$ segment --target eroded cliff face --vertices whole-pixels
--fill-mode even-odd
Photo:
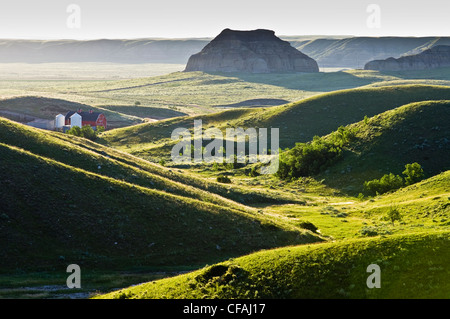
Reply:
[[[411,70],[419,70],[446,67],[450,67],[450,46],[440,45],[424,51],[416,55],[404,56],[397,59],[391,57],[385,60],[376,60],[368,62],[363,69],[370,70],[390,71]]]
[[[185,71],[235,72],[256,73],[274,73],[297,72],[318,72],[319,68],[315,60],[302,53],[293,47],[287,42],[276,37],[274,31],[269,30],[237,31],[225,29],[198,53],[191,56],[188,61]]]

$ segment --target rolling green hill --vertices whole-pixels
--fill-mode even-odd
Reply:
[[[249,207],[237,204],[237,202],[249,204],[254,203],[281,201],[298,201],[291,196],[287,196],[282,193],[269,193],[240,187],[235,185],[231,187],[223,184],[197,177],[180,170],[172,170],[131,155],[96,143],[91,141],[73,136],[47,131],[38,130],[15,122],[0,118],[0,133],[2,137],[1,142],[22,148],[35,154],[50,158],[68,165],[84,169],[88,171],[142,186],[153,188],[179,195],[195,198],[214,203],[228,206],[232,205],[235,209],[255,211]]]
[[[339,240],[345,240],[351,238],[361,238],[380,235],[385,236],[396,234],[404,234],[421,231],[448,230],[450,217],[450,170],[447,171],[395,191],[372,197],[357,198],[350,196],[312,192],[310,187],[296,191],[308,201],[305,205],[285,204],[271,205],[266,207],[264,213],[282,218],[294,225],[298,225],[307,222],[312,223],[317,228],[317,232],[330,239]],[[286,191],[294,190],[295,184],[302,185],[303,178],[283,186]],[[389,219],[389,214],[393,209],[399,213],[400,220],[393,222]],[[346,176],[352,176],[350,171]]]
[[[121,113],[113,109],[111,110],[106,107],[95,107],[81,103],[73,102],[67,100],[34,96],[19,96],[0,100],[0,116],[6,117],[13,120],[26,123],[35,118],[49,120],[54,120],[56,115],[61,114],[65,115],[69,111],[74,111],[81,108],[86,111],[91,110],[98,112],[104,113],[108,120],[108,128],[114,128],[129,125],[137,124],[142,122],[142,118],[135,116],[131,114]]]
[[[86,140],[31,128],[1,118],[0,172],[1,230],[1,272],[17,269],[36,270],[49,269],[72,263],[79,263],[94,268],[130,267],[135,266],[196,265],[260,249],[296,243],[322,241],[320,237],[305,230],[267,217],[249,208],[212,193],[148,172],[144,161],[138,159],[132,167],[130,157],[113,150],[107,154],[107,148]],[[173,173],[166,168],[158,167],[169,175]]]
[[[169,159],[171,147],[176,143],[170,139],[171,134],[174,129],[180,127],[192,129],[194,119],[202,119],[204,129],[212,125],[224,131],[228,127],[244,127],[266,128],[275,127],[280,129],[280,148],[291,147],[298,142],[306,142],[310,140],[316,135],[327,135],[342,125],[346,125],[360,121],[366,116],[370,117],[408,103],[429,100],[437,100],[450,99],[450,88],[445,86],[415,85],[402,85],[371,88],[362,88],[343,90],[317,95],[297,102],[269,108],[256,109],[235,109],[212,114],[193,117],[181,117],[155,123],[151,123],[114,130],[102,134],[102,141],[106,144],[145,158],[153,159],[161,157]]]
[[[380,177],[391,172],[400,176],[406,164],[417,162],[423,167],[426,178],[450,169],[450,160],[448,156],[450,149],[450,128],[445,124],[450,118],[450,101],[427,101],[408,104],[348,126],[349,129],[355,132],[355,136],[339,161],[317,176],[318,179],[325,179],[325,183],[331,187],[342,188],[348,191],[358,192],[362,191],[363,182],[369,180]]]
[[[418,72],[386,73],[358,70],[315,74],[253,75],[179,72],[156,77],[113,81],[0,81],[0,110],[49,118],[67,108],[90,108],[106,112],[114,127],[127,126],[104,132],[95,142],[69,135],[36,129],[0,117],[0,285],[17,286],[11,274],[26,281],[47,285],[47,275],[56,280],[70,263],[77,263],[88,273],[93,270],[109,277],[110,284],[92,288],[103,292],[126,284],[115,284],[124,271],[200,270],[118,291],[99,297],[115,298],[444,298],[448,296],[450,165],[449,159],[450,79],[448,69]],[[296,143],[320,139],[326,141],[339,134],[340,125],[355,133],[339,159],[313,176],[282,180],[275,176],[249,176],[247,167],[236,169],[198,165],[171,165],[169,157],[174,142],[170,137],[175,128],[192,128],[195,119],[202,119],[204,129],[214,126],[222,130],[232,127],[280,128],[280,148],[294,147]],[[391,172],[400,175],[406,163],[419,162],[425,171],[425,180],[382,195],[356,197],[363,189],[363,182]],[[377,263],[382,270],[382,288],[369,290],[365,285],[367,265]],[[387,218],[390,210],[397,210],[402,217],[394,223]],[[227,174],[233,181],[229,184],[216,182],[218,174]],[[159,115],[170,119],[129,126]],[[151,273],[145,281],[170,275]],[[9,295],[0,288],[0,297]],[[206,264],[220,263],[200,269]]]
[[[447,230],[427,233],[421,233],[345,241],[312,245],[293,246],[259,252],[210,266],[194,272],[123,289],[104,295],[97,296],[97,298],[271,298],[357,298],[447,298],[450,292],[448,263],[450,254],[450,234]],[[380,288],[369,289],[365,283],[371,273],[366,270],[371,263],[380,266]]]
[[[262,106],[267,108],[288,103],[295,103],[306,98],[326,92],[367,86],[418,85],[450,85],[450,73],[448,68],[415,72],[383,73],[374,71],[356,70],[349,70],[337,72],[323,72],[315,74],[300,73],[296,74],[213,74],[198,72],[176,72],[159,76],[134,78],[123,80],[26,80],[8,79],[0,80],[0,94],[3,99],[0,103],[0,111],[6,111],[27,114],[39,118],[52,119],[58,112],[70,110],[80,104],[82,108],[103,111],[106,115],[111,129],[144,122],[150,119],[157,120],[185,115],[204,115],[231,108],[256,107],[260,110]],[[70,70],[67,75],[70,78]]]

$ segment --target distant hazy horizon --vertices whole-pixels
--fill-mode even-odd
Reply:
[[[340,1],[326,0],[304,1],[280,0],[276,1],[262,0],[230,0],[225,3],[203,0],[176,0],[154,1],[130,0],[46,0],[34,1],[16,0],[0,4],[0,39],[33,39],[50,40],[63,39],[86,40],[98,39],[179,38],[212,38],[226,28],[238,30],[271,29],[279,36],[312,36],[316,35],[337,36],[411,36],[415,37],[434,36],[450,36],[450,24],[448,20],[450,1],[446,0],[409,1],[403,0],[344,0]]]

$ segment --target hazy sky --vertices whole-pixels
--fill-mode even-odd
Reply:
[[[214,37],[224,28],[247,30],[261,28],[274,30],[277,35],[330,35],[405,36],[450,36],[450,0],[428,0],[424,1],[408,0],[315,0],[311,1],[293,0],[230,0],[224,1],[208,0],[58,0],[0,0],[0,38],[65,39],[132,38],[161,37],[175,38],[194,37]]]

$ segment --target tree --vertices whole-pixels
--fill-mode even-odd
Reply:
[[[400,189],[403,185],[403,179],[401,176],[391,173],[389,174],[385,174],[382,178],[364,182],[364,187],[369,191],[376,194],[382,194],[392,190]]]
[[[390,207],[388,212],[387,213],[387,218],[392,222],[393,226],[395,221],[399,221],[403,218],[402,217],[398,209],[394,207]]]
[[[83,136],[81,130],[81,128],[77,126],[75,126],[66,131],[66,134],[68,134],[81,137]]]
[[[405,165],[405,170],[401,173],[407,176],[405,178],[405,183],[406,185],[410,185],[416,183],[420,181],[424,178],[424,172],[421,166],[421,165],[416,162],[414,163]]]
[[[72,128],[67,131],[66,130],[66,134],[82,137],[89,139],[93,141],[97,138],[97,134],[90,125],[86,125],[81,128],[77,126],[72,127]]]
[[[365,115],[364,120],[364,124],[367,125],[368,125],[369,119],[367,115]]]
[[[81,128],[82,136],[93,141],[97,138],[95,131],[93,129],[90,125],[86,125]]]
[[[312,141],[305,143],[298,143],[291,149],[287,149],[279,155],[279,169],[276,175],[281,179],[288,179],[316,175],[337,161],[342,155],[344,147],[348,146],[356,138],[356,130],[341,126],[327,138],[322,138],[318,136],[314,136]]]

